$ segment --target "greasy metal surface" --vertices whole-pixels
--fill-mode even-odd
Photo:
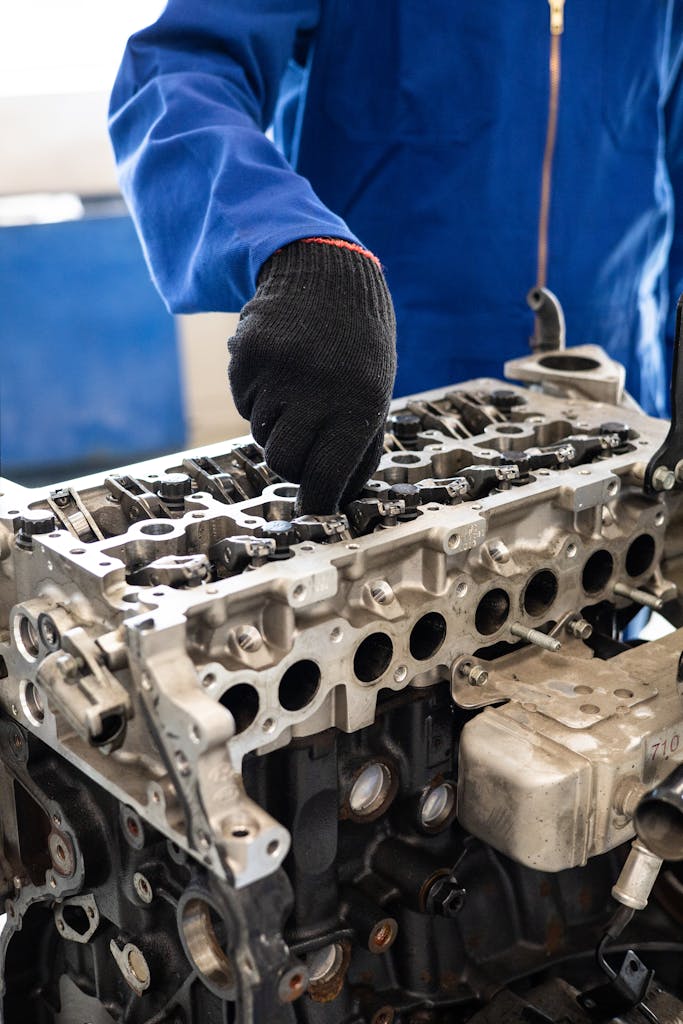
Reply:
[[[487,401],[497,382],[480,381],[399,403],[426,422],[410,450],[392,440],[367,494],[385,495],[387,485],[457,477],[469,466],[496,467],[501,454],[557,445],[567,437],[600,435],[602,423],[624,423],[632,436],[624,447],[604,448],[598,460],[532,473],[527,481],[452,505],[427,500],[415,518],[356,537],[340,522],[323,540],[294,543],[282,560],[251,557],[256,567],[217,579],[206,573],[160,583],[152,570],[148,585],[128,582],[162,559],[206,558],[223,537],[245,536],[260,554],[259,535],[269,522],[295,519],[294,487],[271,481],[254,447],[239,442],[203,453],[229,471],[243,493],[263,493],[229,504],[203,489],[177,495],[164,477],[205,463],[185,455],[127,468],[124,473],[34,493],[4,483],[0,519],[5,557],[0,564],[0,608],[5,617],[3,708],[180,845],[240,886],[277,868],[289,847],[288,833],[243,794],[240,761],[251,750],[265,751],[332,726],[353,732],[373,721],[378,690],[427,685],[449,673],[457,659],[499,641],[516,642],[510,626],[562,623],[582,607],[608,598],[617,579],[653,584],[656,593],[672,593],[658,570],[668,515],[666,503],[644,499],[640,488],[646,454],[662,435],[663,425],[634,411],[508,389],[504,414]],[[71,518],[19,545],[17,531],[25,510],[66,508],[65,493],[76,496],[89,521]],[[652,564],[636,576],[627,576],[623,561],[636,532],[650,535],[656,549]],[[527,587],[541,568],[555,573],[558,591],[550,605],[524,606]],[[442,617],[446,629],[434,652],[411,649],[411,635],[427,615]],[[614,571],[587,595],[581,573],[597,550],[613,558]],[[237,684],[256,710],[241,732],[225,705]],[[509,601],[509,614],[485,622],[487,597],[495,588]],[[562,703],[575,728],[594,724],[576,701]],[[62,641],[52,651],[41,634],[41,616],[47,616]],[[465,426],[472,409],[490,420],[476,436]],[[115,742],[99,742],[104,720],[118,724]],[[75,533],[92,537],[92,521],[105,539],[76,540]],[[492,679],[475,698],[497,691]],[[599,717],[616,707],[601,701]]]
[[[629,840],[638,793],[662,779],[683,756],[678,633],[630,650],[600,632],[605,613],[629,618],[639,594],[661,602],[674,621],[682,620],[678,594],[683,556],[679,499],[670,493],[643,494],[644,469],[667,429],[622,399],[622,370],[591,346],[530,356],[511,365],[515,375],[546,388],[538,391],[481,379],[394,403],[382,462],[361,496],[336,517],[298,517],[295,487],[272,476],[253,441],[244,439],[37,491],[0,483],[0,760],[21,783],[1,799],[2,860],[11,936],[34,903],[56,908],[49,917],[69,930],[69,900],[102,914],[86,881],[89,858],[59,804],[52,808],[20,767],[30,736],[114,803],[114,822],[136,863],[125,895],[139,909],[156,904],[157,879],[149,875],[150,903],[133,881],[151,871],[144,859],[150,835],[172,843],[165,854],[197,877],[175,895],[182,948],[214,999],[231,999],[233,971],[242,1022],[253,1018],[258,983],[283,1022],[306,979],[305,964],[291,958],[275,923],[270,925],[272,946],[253,946],[254,894],[261,886],[282,920],[291,894],[281,866],[288,866],[295,890],[302,845],[312,863],[327,856],[322,824],[377,830],[363,862],[383,879],[381,906],[368,910],[365,896],[344,896],[344,920],[311,925],[298,904],[292,934],[305,953],[339,942],[344,964],[318,987],[319,1007],[344,997],[348,942],[371,953],[367,937],[383,919],[397,922],[399,946],[421,916],[455,919],[472,888],[461,877],[462,836],[450,810],[433,832],[453,837],[446,862],[423,856],[420,844],[431,831],[418,817],[432,788],[456,784],[455,757],[430,775],[427,752],[418,793],[406,797],[405,777],[413,764],[392,740],[371,755],[347,757],[340,782],[315,785],[335,733],[370,736],[393,699],[418,716],[439,690],[440,711],[424,712],[430,730],[460,723],[447,749],[459,747],[457,816],[460,826],[499,852],[538,871],[560,872]],[[142,963],[142,941],[122,927],[109,936],[107,967],[137,999],[156,989],[154,957]],[[245,788],[243,769],[252,762],[308,749],[314,750],[317,768],[279,799],[257,783]],[[20,801],[34,800],[35,864],[15,885]],[[394,804],[410,809],[418,841],[381,832]],[[288,808],[309,787],[305,825]],[[71,937],[79,950],[92,942],[87,926]],[[561,927],[549,922],[547,947],[557,949]],[[305,877],[322,888],[328,861]],[[589,637],[617,646],[609,657]],[[432,744],[426,723],[419,756]],[[370,998],[363,1012],[370,1018],[379,1008]],[[221,936],[230,930],[229,957]]]

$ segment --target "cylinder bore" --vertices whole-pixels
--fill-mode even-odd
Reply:
[[[230,712],[235,722],[235,733],[239,734],[247,729],[255,719],[259,710],[259,695],[254,687],[246,683],[239,683],[225,691],[220,698],[220,704]]]
[[[498,631],[504,624],[508,617],[510,609],[510,601],[508,593],[500,588],[494,588],[486,593],[481,599],[477,607],[475,615],[475,626],[478,632],[483,635],[491,635]]]
[[[602,549],[593,553],[585,563],[582,575],[582,585],[587,594],[594,594],[603,590],[609,581],[614,569],[614,561],[612,555],[607,551]]]
[[[439,650],[445,638],[447,630],[446,621],[440,613],[430,612],[421,617],[414,625],[410,635],[409,647],[412,657],[418,660],[425,660],[429,658]]]
[[[550,608],[556,599],[558,588],[557,577],[548,568],[534,574],[528,582],[523,595],[523,606],[525,611],[529,616],[534,617],[542,614]]]
[[[625,561],[625,565],[628,575],[632,577],[638,577],[645,573],[651,566],[654,559],[656,548],[654,538],[649,534],[642,534],[634,539],[628,548]]]
[[[204,984],[215,994],[224,999],[233,999],[235,994],[235,975],[232,961],[222,947],[218,934],[223,932],[223,925],[216,911],[204,900],[197,896],[186,900],[179,910],[179,925],[186,953]]]
[[[370,683],[380,678],[388,668],[393,656],[393,644],[389,636],[383,633],[377,632],[369,635],[359,644],[354,657],[354,673],[361,682]]]
[[[286,671],[280,681],[278,694],[280,703],[285,710],[294,711],[302,709],[312,701],[318,689],[320,681],[320,670],[317,664],[311,660],[306,659],[293,663]]]

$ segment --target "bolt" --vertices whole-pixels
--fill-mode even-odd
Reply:
[[[466,891],[462,888],[453,874],[441,874],[432,882],[426,895],[425,906],[428,913],[451,918],[455,917],[463,907]]]
[[[308,986],[309,979],[307,969],[302,965],[290,968],[281,975],[278,986],[278,995],[281,1002],[286,1003],[292,1002],[299,998],[305,991]]]
[[[370,952],[378,954],[386,951],[392,946],[398,933],[398,925],[395,919],[391,918],[385,918],[378,921],[371,930],[368,941],[368,947]]]
[[[59,874],[65,877],[69,877],[74,873],[76,865],[74,851],[71,842],[64,834],[52,831],[48,837],[48,847],[53,867]]]
[[[556,652],[560,650],[562,646],[561,642],[555,638],[546,635],[538,630],[527,628],[518,623],[513,623],[510,628],[510,632],[515,636],[550,652]]]
[[[488,673],[481,665],[473,665],[467,676],[469,684],[478,687],[484,686],[488,680]]]
[[[54,531],[56,525],[54,515],[47,510],[35,509],[24,512],[19,521],[19,530],[16,540],[17,547],[27,550],[31,550],[33,537],[50,533]]]
[[[38,619],[38,630],[41,638],[46,647],[52,651],[56,650],[60,644],[60,636],[57,627],[52,619],[43,612]]]
[[[136,946],[131,946],[128,952],[127,959],[128,966],[135,979],[142,985],[148,985],[150,980],[150,974],[148,965],[141,951]]]
[[[422,427],[422,421],[420,416],[416,414],[408,412],[402,412],[391,415],[387,422],[387,429],[391,433],[400,441],[409,443],[414,441],[417,437],[418,433]]]
[[[420,503],[420,491],[414,484],[400,483],[392,486],[389,490],[388,497],[393,500],[401,500],[405,503],[406,511],[406,519],[416,518],[417,514],[416,510]]]
[[[141,901],[148,904],[152,902],[153,896],[153,890],[147,878],[141,872],[135,872],[133,879],[133,883],[135,891]]]
[[[615,594],[628,598],[633,602],[652,609],[658,611],[663,607],[663,600],[645,591],[631,587],[625,584],[619,582],[614,585],[613,590]]]
[[[480,665],[473,665],[470,661],[465,660],[457,667],[458,674],[468,681],[472,686],[484,686],[488,680],[488,671]]]
[[[576,638],[582,640],[586,640],[590,638],[594,629],[591,624],[581,617],[578,617],[569,621],[566,626],[568,632]]]
[[[291,545],[298,540],[294,525],[289,520],[276,520],[268,522],[258,530],[261,537],[273,539],[275,542],[275,550],[270,557],[276,560],[286,559],[292,556]]]
[[[121,951],[113,938],[110,942],[110,951],[125,981],[139,998],[149,988],[151,981],[151,972],[144,955],[140,949],[131,943],[127,943]]]
[[[166,503],[171,511],[180,511],[184,509],[184,498],[191,493],[192,485],[191,477],[184,473],[168,473],[158,481],[158,487],[157,492],[162,501]]]
[[[665,466],[659,466],[652,475],[652,485],[654,489],[660,491],[665,490],[667,491],[672,489],[676,482],[676,474]]]
[[[395,1013],[393,1008],[389,1006],[385,1006],[378,1009],[372,1018],[371,1024],[393,1024],[395,1017]]]
[[[507,413],[514,407],[520,405],[525,404],[526,399],[520,395],[516,394],[512,389],[496,389],[488,396],[491,403],[502,412]]]

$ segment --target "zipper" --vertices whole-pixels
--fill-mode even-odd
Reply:
[[[542,288],[546,286],[548,261],[548,239],[553,163],[556,143],[561,73],[561,38],[564,31],[564,16],[565,0],[548,0],[550,11],[549,97],[546,136],[542,170],[537,251],[537,287]]]

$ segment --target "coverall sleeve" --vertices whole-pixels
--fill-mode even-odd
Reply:
[[[253,293],[260,267],[277,248],[302,237],[329,235],[357,242],[347,225],[319,200],[308,181],[293,170],[264,132],[272,120],[280,83],[300,33],[313,32],[318,21],[320,0],[170,0],[157,22],[130,37],[114,87],[110,107],[110,132],[118,164],[121,186],[139,233],[154,282],[171,312],[237,311]]]

